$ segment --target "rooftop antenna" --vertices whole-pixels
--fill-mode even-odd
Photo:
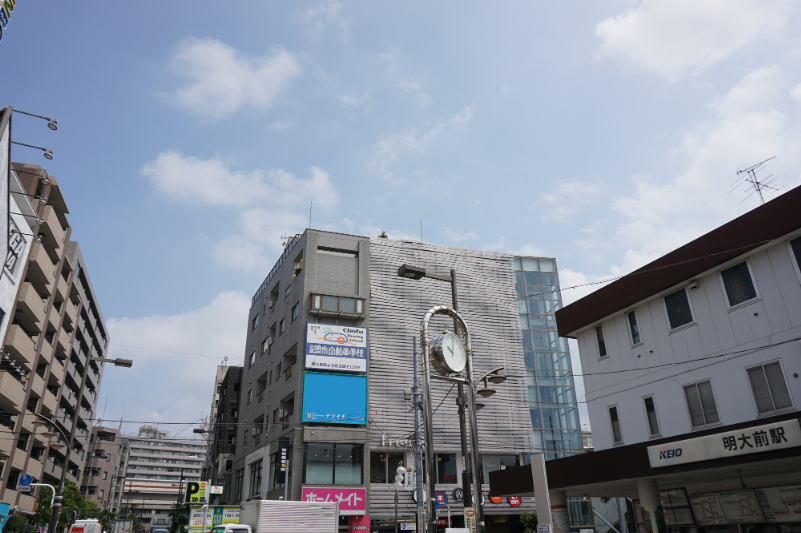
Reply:
[[[222,362],[222,366],[227,366],[228,357],[227,354],[224,358],[224,360]]]
[[[757,178],[757,174],[765,165],[769,161],[777,157],[774,156],[745,169],[737,171],[738,178],[733,184],[729,192],[731,192],[741,185],[748,184],[745,186],[754,190],[739,203],[741,203],[755,194],[759,195],[761,205],[765,203],[763,190],[770,190],[777,191],[782,187],[776,187],[777,181],[777,177],[772,174],[761,181]]]
[[[286,247],[288,243],[288,236],[285,232],[281,237],[282,243],[282,247]]]
[[[101,417],[101,420],[105,420],[105,412],[107,407],[108,397],[108,393],[104,402],[103,413]]]
[[[158,417],[156,427],[156,431],[158,431],[159,424],[160,424],[161,411],[161,407],[160,405],[159,410]]]
[[[119,427],[118,429],[121,431],[124,414],[125,405],[124,403],[122,410],[122,412],[120,420]]]

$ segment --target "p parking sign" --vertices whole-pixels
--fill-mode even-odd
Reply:
[[[188,482],[187,485],[185,502],[187,503],[202,504],[206,502],[207,490],[208,482]]]

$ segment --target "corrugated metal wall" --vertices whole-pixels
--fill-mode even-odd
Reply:
[[[390,438],[405,438],[414,432],[414,416],[409,403],[403,400],[403,391],[412,387],[412,340],[419,337],[420,322],[425,312],[434,305],[451,305],[451,288],[448,282],[430,279],[414,280],[398,278],[397,268],[404,263],[425,267],[428,271],[447,275],[451,267],[456,269],[460,312],[469,326],[472,336],[475,368],[479,374],[502,365],[509,380],[494,387],[498,393],[483,401],[487,406],[478,413],[481,453],[519,453],[533,450],[531,423],[527,405],[527,393],[521,334],[514,284],[513,255],[449,248],[426,243],[373,238],[370,242],[370,405],[371,447],[380,447],[383,432]],[[434,437],[437,452],[459,452],[460,446],[455,387],[445,399],[451,385],[433,381]],[[372,514],[378,514],[392,505],[393,491],[372,488]],[[432,334],[452,327],[452,320],[438,315],[432,321]],[[525,509],[531,505],[525,498]]]

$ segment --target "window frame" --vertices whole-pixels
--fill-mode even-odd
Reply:
[[[793,266],[797,276],[799,282],[801,285],[801,266],[795,257],[795,253],[792,247],[792,241],[797,239],[801,239],[801,234],[799,234],[794,236],[787,239],[786,242],[787,249],[790,256],[790,260]]]
[[[298,301],[292,308],[291,313],[291,322],[293,322],[299,318],[300,314],[300,305]]]
[[[795,403],[789,383],[781,360],[780,358],[769,361],[762,362],[744,368],[747,382],[752,393],[752,398],[757,416],[757,418],[761,418],[768,417],[795,410]],[[791,402],[791,406],[775,409],[775,401],[773,397],[773,392],[770,388],[770,384],[767,381],[767,375],[764,370],[764,367],[774,363],[778,363],[781,370],[782,376]],[[773,410],[762,413],[760,413],[755,391],[749,375],[748,371],[758,367],[762,367],[771,396],[771,400],[774,406]]]
[[[309,484],[336,487],[338,485],[352,485],[355,483],[336,483],[336,466],[337,462],[336,445],[351,446],[356,446],[361,448],[361,462],[360,481],[355,485],[363,485],[365,473],[365,462],[369,460],[369,456],[365,459],[365,447],[363,443],[356,443],[338,442],[334,443],[324,442],[305,442],[303,450],[302,484]],[[331,479],[332,483],[307,483],[307,475],[308,453],[310,444],[314,445],[321,444],[327,444],[332,446],[331,453],[332,460],[331,465],[332,470],[331,475]]]
[[[717,403],[717,396],[711,381],[711,376],[688,383],[681,384],[683,394],[687,411],[686,411],[692,432],[705,429],[722,425],[722,418],[720,409]],[[701,402],[702,414],[704,417],[704,424],[699,426],[694,426],[692,420],[692,416],[685,388],[692,386],[695,386],[697,391],[698,384],[709,382],[716,411],[719,421],[710,423],[706,422],[706,414],[703,410],[703,405]],[[700,401],[700,391],[699,394],[699,403]]]
[[[625,312],[624,317],[629,334],[629,338],[632,344],[631,345],[632,348],[638,347],[644,344],[641,325],[636,309],[632,308],[631,310]],[[639,342],[635,343],[633,336],[633,332],[631,328],[631,324],[629,318],[629,314],[633,314],[638,328],[638,334],[640,338]]]
[[[285,326],[286,326],[285,318],[282,318],[280,322],[279,323],[279,331],[278,335],[280,336],[285,332],[286,328]]]
[[[697,325],[696,317],[693,305],[690,297],[689,286],[685,285],[677,289],[667,293],[661,296],[662,306],[661,306],[665,317],[668,330],[668,335]],[[671,327],[669,314],[665,298],[683,290],[687,297],[688,306],[691,314],[691,321],[687,323],[674,328]]]
[[[722,289],[724,301],[729,312],[734,311],[752,304],[761,301],[761,295],[757,285],[754,273],[748,258],[747,258],[742,261],[733,263],[717,272],[717,277]],[[752,285],[755,292],[755,297],[745,301],[732,305],[730,301],[723,277],[723,272],[742,264],[740,263],[745,263],[748,270]]]
[[[252,331],[254,331],[258,328],[260,314],[258,313],[253,317],[252,322]]]
[[[625,442],[625,439],[622,427],[621,419],[620,414],[620,410],[618,404],[615,404],[607,406],[607,410],[610,422],[611,433],[613,444],[613,446],[623,446]],[[611,414],[613,409],[615,410],[615,414],[617,418],[617,422],[620,435],[620,441],[615,441],[614,430],[614,422],[612,419]]]
[[[609,353],[608,349],[606,345],[606,336],[603,328],[603,324],[599,324],[593,328],[596,344],[598,350],[599,356],[599,360],[604,359],[609,357]],[[598,338],[598,332],[600,328],[602,340]],[[603,350],[604,354],[601,353],[601,343],[603,343]]]
[[[649,429],[649,439],[654,439],[662,437],[662,429],[659,417],[655,399],[655,394],[651,393],[642,397],[642,403],[646,421],[647,425]],[[654,414],[658,428],[658,433],[653,433],[648,415],[648,411],[646,403],[647,398],[652,400],[654,410]]]

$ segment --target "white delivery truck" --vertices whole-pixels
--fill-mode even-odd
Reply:
[[[84,520],[77,520],[71,525],[70,533],[102,533],[102,527],[98,520],[94,519],[88,519]]]
[[[240,523],[220,525],[213,528],[212,533],[338,533],[339,513],[338,504],[333,502],[314,502],[292,501],[261,500],[243,503],[240,515]],[[248,526],[249,532],[243,531],[244,526]]]

